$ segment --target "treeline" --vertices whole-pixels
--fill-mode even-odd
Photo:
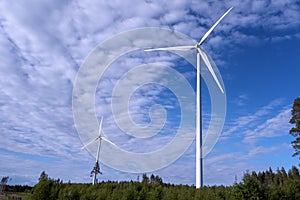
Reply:
[[[31,191],[33,187],[26,185],[7,185],[5,189],[5,192],[9,192],[11,193],[16,192],[14,193],[25,192],[29,192]]]
[[[300,178],[299,171],[297,167],[293,166],[288,172],[283,168],[277,169],[274,173],[270,167],[267,171],[258,173],[254,172],[250,173],[249,172],[245,173],[243,178],[240,183],[235,183],[232,187],[232,192],[236,200],[237,199],[296,199],[300,199]]]
[[[300,199],[300,179],[299,170],[295,167],[287,171],[283,168],[277,169],[274,173],[271,168],[266,171],[257,173],[255,172],[246,172],[243,177],[242,181],[231,186],[206,186],[200,189],[196,189],[194,186],[182,185],[177,185],[164,183],[160,177],[152,175],[149,178],[145,173],[143,176],[141,182],[132,181],[120,182],[111,182],[113,181],[103,182],[95,185],[87,184],[80,184],[64,183],[58,179],[58,180],[51,179],[44,173],[39,180],[38,184],[34,186],[28,198],[34,200],[41,200],[45,199],[50,200],[69,200],[115,200],[123,199],[134,200],[156,200],[160,199],[165,200],[169,199],[174,200],[178,200],[205,199],[209,200],[234,199],[284,199],[293,200]]]

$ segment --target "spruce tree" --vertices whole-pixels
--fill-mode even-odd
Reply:
[[[300,155],[300,98],[296,98],[294,101],[294,102],[291,113],[292,115],[291,120],[290,118],[290,123],[294,125],[294,127],[289,130],[291,131],[289,131],[292,136],[294,136],[295,140],[291,142],[294,149],[295,149],[295,154],[294,152],[293,156],[297,156]]]

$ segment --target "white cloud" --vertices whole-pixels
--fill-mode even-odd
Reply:
[[[251,129],[245,132],[245,137],[243,141],[243,142],[248,143],[252,143],[256,140],[260,138],[265,138],[276,137],[286,135],[291,127],[289,123],[290,117],[290,108],[281,111],[275,116],[269,119],[268,119],[253,129]]]
[[[254,148],[253,148],[249,151],[248,156],[251,157],[258,156],[260,154],[265,154],[270,153],[279,149],[280,148],[282,148],[278,146],[266,147],[262,146],[258,146]]]
[[[242,134],[246,131],[248,131],[259,126],[259,123],[264,123],[260,121],[263,120],[267,117],[284,102],[282,98],[278,99],[276,99],[272,101],[267,105],[262,107],[255,112],[247,115],[238,117],[237,119],[233,121],[229,127],[226,128],[221,136],[225,138],[229,136],[238,134]],[[284,111],[285,115],[286,114],[285,112],[287,111]],[[281,122],[284,123],[286,122]]]
[[[238,106],[244,106],[248,100],[249,98],[247,94],[241,94],[237,96],[236,99],[233,100],[232,103],[237,105]]]

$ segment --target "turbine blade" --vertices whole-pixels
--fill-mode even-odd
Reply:
[[[231,8],[230,8],[220,17],[218,21],[216,21],[214,25],[208,30],[204,36],[203,36],[198,44],[201,45],[205,40],[208,36],[213,30],[220,22],[233,8],[232,6]]]
[[[222,93],[224,93],[224,91],[214,71],[206,54],[206,53],[199,48],[198,49],[199,54],[200,52],[201,57],[209,70],[218,86]]]
[[[102,115],[99,126],[99,134],[97,135],[101,136],[102,129],[103,117]]]
[[[147,52],[151,51],[164,50],[180,50],[184,51],[188,50],[195,49],[195,46],[172,46],[174,47],[170,47],[156,48],[143,50]]]
[[[101,139],[115,146],[115,147],[119,147],[118,146],[108,139],[106,137],[102,136]]]
[[[86,148],[88,146],[92,143],[99,139],[99,136],[97,136],[97,137],[89,142],[80,149],[82,149]]]

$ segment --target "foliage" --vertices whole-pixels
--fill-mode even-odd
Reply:
[[[300,155],[300,98],[296,98],[294,101],[291,113],[292,115],[291,120],[290,118],[290,123],[295,126],[296,127],[294,127],[290,129],[290,133],[295,139],[296,140],[292,141],[292,145],[295,150],[295,153],[292,155],[295,156]]]
[[[4,192],[6,188],[6,185],[9,180],[9,176],[5,176],[3,177],[2,178],[0,184],[0,193]]]
[[[54,200],[58,198],[59,191],[62,189],[63,183],[58,179],[56,180],[49,178],[47,174],[43,171],[40,176],[38,184],[34,186],[31,192],[29,199],[36,199],[41,200],[45,199],[50,200]]]
[[[232,186],[206,186],[197,190],[194,186],[169,184],[163,183],[162,179],[158,176],[152,175],[149,177],[145,174],[143,174],[143,178],[141,182],[136,181],[116,182],[112,181],[104,182],[95,185],[89,184],[80,184],[62,183],[59,179],[55,180],[45,176],[39,180],[39,182],[32,190],[29,199],[36,200],[50,199],[66,200],[70,199],[75,200],[130,200],[158,200],[156,199],[166,200],[170,199],[175,200],[184,200],[197,199],[216,200],[231,199],[235,200],[246,199],[300,199],[300,177],[298,167],[292,167],[287,173],[284,168],[278,169],[274,172],[271,168],[263,172],[246,172],[241,182],[240,183],[236,183]]]
[[[48,179],[48,175],[44,172],[46,171],[42,171],[40,175],[39,180],[40,181],[43,179]]]
[[[27,185],[7,185],[6,187],[6,191],[12,193],[21,193],[26,192],[24,193],[31,191],[32,187]]]
[[[299,199],[300,195],[300,186],[299,188],[300,181],[299,170],[294,166],[286,173],[285,168],[277,169],[275,173],[270,169],[264,172],[259,172],[257,175],[254,171],[250,175],[248,171],[244,176],[242,182],[233,186],[234,194],[235,199]]]

